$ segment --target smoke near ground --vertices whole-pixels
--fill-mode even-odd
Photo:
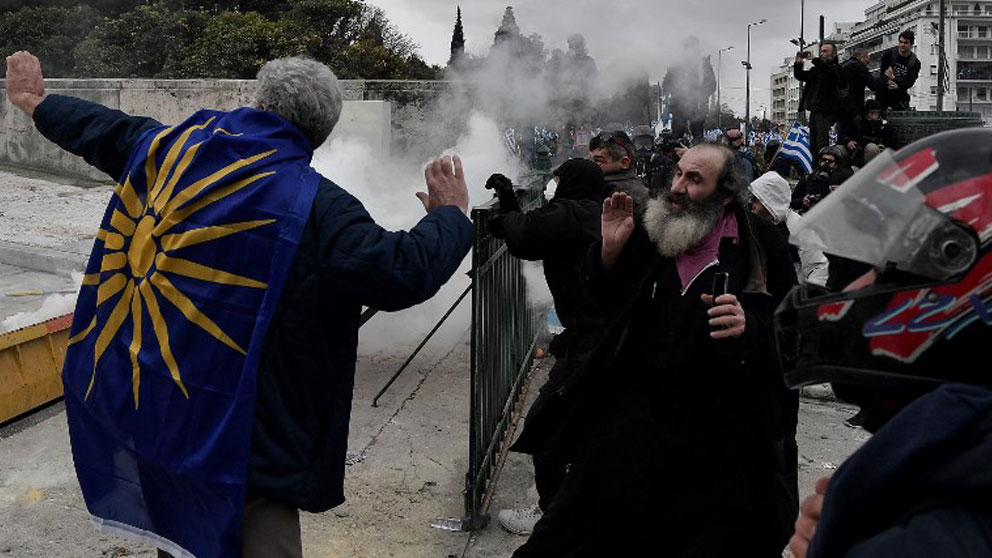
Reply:
[[[76,292],[72,293],[52,294],[45,298],[37,310],[17,313],[4,319],[0,324],[0,333],[19,329],[72,313],[75,307],[76,300],[83,277],[82,272],[71,272],[72,281],[75,286]]]
[[[339,138],[317,150],[312,164],[321,174],[339,185],[360,200],[378,224],[390,230],[407,230],[415,225],[425,214],[422,204],[415,196],[416,191],[426,191],[423,170],[426,162],[400,154],[386,159],[366,144],[352,138]],[[360,330],[360,353],[365,354],[402,355],[411,351],[470,284],[467,274],[472,260],[468,255],[456,273],[434,298],[406,311],[378,314]],[[477,111],[469,114],[464,132],[445,154],[457,153],[462,159],[470,194],[470,205],[481,205],[493,196],[483,186],[490,174],[498,172],[516,177],[522,170],[517,160],[511,157],[502,144],[502,133],[494,120]],[[430,347],[449,348],[464,335],[470,324],[471,299],[467,297],[431,342]]]

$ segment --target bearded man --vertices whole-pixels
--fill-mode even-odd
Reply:
[[[643,218],[636,224],[631,197],[617,192],[603,203],[602,240],[591,249],[583,273],[589,287],[610,314],[607,327],[579,381],[582,392],[567,425],[582,430],[581,443],[563,486],[527,541],[513,556],[623,556],[648,554],[667,557],[780,556],[797,515],[796,458],[786,442],[795,419],[794,395],[787,393],[776,362],[772,338],[772,312],[795,282],[787,249],[772,225],[749,216],[742,199],[749,186],[735,163],[734,153],[721,145],[701,145],[688,150],[677,165],[670,190],[649,201]],[[713,299],[712,289],[716,273],[729,273],[727,293]]]

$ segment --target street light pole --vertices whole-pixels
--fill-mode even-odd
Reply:
[[[747,25],[747,60],[743,63],[746,70],[746,84],[745,129],[742,133],[746,135],[749,131],[750,123],[750,72],[752,68],[750,57],[751,50],[750,45],[750,31],[751,27],[763,24],[768,20],[762,19],[757,22],[752,22]]]
[[[722,64],[722,52],[734,49],[734,46],[729,46],[719,50],[718,53],[717,87],[717,112],[718,128],[722,129],[722,115],[721,92]]]
[[[945,27],[945,18],[946,0],[940,0],[939,4],[940,14],[939,20],[938,63],[937,107],[938,113],[943,113],[944,107],[944,94],[945,96],[944,83],[946,70],[945,57],[945,38],[946,34]]]

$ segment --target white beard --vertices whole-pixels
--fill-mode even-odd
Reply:
[[[660,254],[665,257],[672,257],[687,252],[699,245],[712,230],[724,213],[724,205],[717,200],[700,202],[692,206],[686,197],[686,208],[678,212],[663,195],[648,201],[646,210],[642,219],[643,225],[649,237],[655,244]]]

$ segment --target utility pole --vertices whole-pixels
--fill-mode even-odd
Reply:
[[[746,70],[746,84],[745,129],[741,131],[743,135],[749,133],[750,123],[750,72],[752,68],[750,57],[751,52],[750,43],[750,31],[752,26],[757,26],[766,23],[767,19],[761,19],[760,21],[747,24],[747,60],[742,63]]]
[[[789,40],[797,46],[800,52],[804,52],[806,44],[804,37],[804,10],[805,0],[800,0],[800,31],[798,39]],[[798,121],[805,124],[805,110],[800,110],[798,106],[794,115]],[[804,83],[800,81],[798,84],[799,86],[799,99],[803,99]],[[786,115],[788,119],[788,92],[786,96],[787,100]]]
[[[944,107],[944,82],[946,69],[945,54],[945,19],[946,21],[945,8],[946,0],[940,0],[939,5],[940,12],[939,19],[938,56],[938,73],[937,78],[938,82],[937,89],[937,107],[938,113],[943,113]]]
[[[734,49],[732,45],[718,51],[717,89],[717,114],[718,128],[722,129],[722,115],[721,92],[722,62],[722,52]]]

